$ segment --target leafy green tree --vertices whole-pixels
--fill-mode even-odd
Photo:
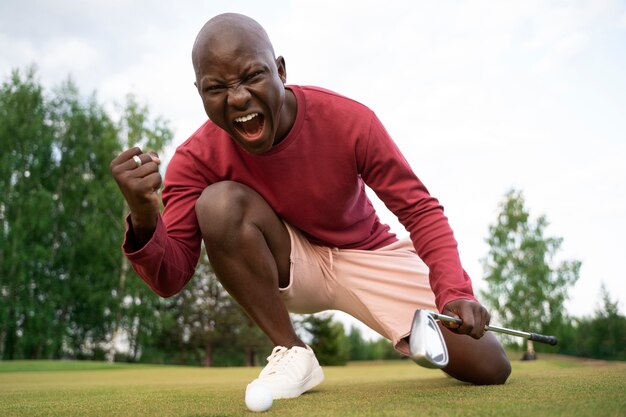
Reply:
[[[352,325],[350,328],[350,331],[347,336],[348,340],[349,350],[349,360],[355,361],[364,360],[375,359],[368,356],[368,346],[367,342],[363,338],[361,332],[356,326]]]
[[[111,252],[117,256],[118,265],[114,270],[118,271],[116,283],[112,288],[112,295],[115,301],[111,308],[111,327],[108,333],[108,361],[114,360],[119,337],[127,340],[130,348],[128,360],[137,360],[141,352],[141,346],[150,343],[151,338],[159,332],[159,322],[155,319],[163,301],[158,298],[136,275],[132,270],[128,261],[119,250]],[[151,150],[160,153],[171,141],[173,134],[166,121],[159,117],[151,119],[148,107],[139,103],[133,95],[127,95],[125,104],[121,109],[121,115],[116,125],[119,150],[137,146],[141,147],[145,151]],[[115,209],[107,211],[108,216],[123,225],[129,210],[116,185],[115,190],[111,190],[111,195],[116,199]],[[103,166],[108,167],[109,162]]]
[[[310,346],[315,352],[320,364],[325,365],[344,365],[348,362],[349,348],[348,340],[344,330],[343,324],[334,320],[332,314],[328,313],[322,313],[308,316],[302,320],[302,326],[305,331],[310,334],[311,338]]]
[[[236,340],[235,330],[242,320],[242,313],[231,298],[219,283],[203,250],[200,260],[193,278],[183,291],[172,300],[182,314],[179,314],[182,333],[179,337],[186,335],[188,350],[196,352],[203,366],[215,366],[215,352],[220,346],[227,345],[232,347]]]
[[[14,71],[0,90],[0,185],[0,342],[0,352],[4,359],[33,358],[49,355],[60,348],[58,343],[52,343],[53,336],[61,327],[54,307],[59,301],[49,292],[54,278],[52,248],[54,243],[49,231],[52,227],[52,219],[46,214],[52,212],[54,207],[54,184],[53,179],[55,168],[52,158],[54,147],[54,130],[51,124],[42,89],[35,79],[35,71],[31,69],[24,74]]]
[[[110,118],[94,96],[84,99],[70,79],[47,97],[31,69],[24,72],[14,71],[0,89],[0,237],[0,355],[5,359],[28,358],[92,357],[102,344],[111,340],[114,329],[123,328],[135,357],[139,352],[138,341],[143,329],[154,324],[154,310],[147,289],[134,290],[139,284],[132,284],[121,291],[119,285],[123,264],[119,246],[124,227],[121,220],[124,212],[123,201],[108,170],[109,163],[130,140],[159,149],[172,137],[164,123],[151,121],[146,109],[129,100],[118,125]]]
[[[248,317],[219,283],[203,250],[193,278],[179,294],[164,301],[159,313],[162,327],[152,342],[162,351],[161,361],[180,364],[211,366],[246,365],[253,366],[256,362],[259,352],[268,353],[272,348],[269,340]],[[158,352],[151,352],[152,356]]]
[[[562,238],[549,237],[545,235],[548,224],[546,217],[542,215],[533,222],[526,207],[523,195],[520,191],[513,190],[507,193],[501,205],[497,221],[489,227],[489,236],[487,240],[490,247],[487,257],[483,261],[487,291],[481,291],[481,297],[492,310],[503,325],[514,328],[527,329],[539,332],[550,333],[557,331],[567,319],[563,304],[567,296],[568,288],[579,279],[580,261],[567,261],[555,262],[555,256],[562,245]]]
[[[55,90],[54,97],[49,101],[50,118],[55,134],[55,151],[53,155],[56,169],[53,175],[55,208],[49,213],[54,222],[51,229],[47,231],[53,240],[53,250],[56,287],[50,292],[61,295],[62,303],[59,307],[59,315],[67,332],[64,342],[66,352],[75,357],[90,356],[97,345],[106,339],[109,329],[108,311],[114,307],[111,292],[115,282],[113,271],[117,271],[119,240],[112,234],[122,228],[108,214],[109,210],[122,205],[115,200],[115,188],[108,172],[108,161],[120,150],[115,125],[95,97],[83,98],[72,81],[68,80]]]
[[[30,358],[59,357],[67,352],[78,354],[82,347],[101,337],[105,331],[101,314],[106,303],[98,290],[107,283],[108,266],[106,254],[95,263],[90,261],[95,248],[107,248],[107,234],[100,235],[100,226],[109,227],[105,219],[91,217],[101,203],[108,204],[106,184],[98,184],[105,176],[107,164],[103,164],[115,148],[115,130],[101,108],[94,101],[82,101],[70,80],[57,90],[52,100],[46,99],[32,69],[23,74],[15,70],[0,92],[1,144],[7,152],[3,152],[0,207],[4,237],[0,256],[2,275],[7,281],[2,283],[3,310],[1,327],[4,341],[2,350],[4,358]]]
[[[576,327],[575,340],[573,345],[575,348],[572,353],[576,355],[600,359],[621,360],[626,360],[626,317],[620,314],[617,301],[612,301],[610,295],[603,284],[601,290],[602,305],[595,311],[595,316],[589,319],[580,319]]]
[[[244,362],[246,366],[256,366],[259,364],[264,365],[266,357],[273,347],[273,343],[237,304],[235,305],[239,313],[233,316],[235,324],[232,329],[235,333],[236,340],[233,346],[244,354]],[[228,349],[228,346],[221,345],[222,347]]]
[[[368,353],[369,359],[382,360],[400,359],[405,357],[396,351],[391,342],[391,341],[385,338],[379,338],[381,339],[374,340],[367,342]]]

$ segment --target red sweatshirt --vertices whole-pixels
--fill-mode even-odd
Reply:
[[[192,277],[201,251],[201,237],[195,213],[195,203],[206,186],[219,181],[230,180],[246,184],[260,194],[280,217],[303,232],[312,242],[335,247],[371,250],[383,247],[397,240],[387,225],[381,223],[365,191],[366,184],[372,189],[407,229],[417,252],[430,269],[430,283],[440,310],[450,301],[461,298],[475,300],[470,280],[461,265],[456,242],[442,207],[416,176],[374,113],[361,104],[332,92],[314,87],[289,86],[297,99],[297,114],[293,127],[285,139],[264,154],[253,155],[246,152],[220,128],[208,121],[177,149],[167,168],[162,196],[165,207],[152,239],[140,250],[132,252],[132,229],[127,229],[123,250],[136,271],[155,292],[162,296],[171,296],[180,291]]]

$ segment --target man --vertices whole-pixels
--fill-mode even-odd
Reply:
[[[238,14],[222,14],[208,21],[198,34],[192,53],[197,88],[209,120],[178,148],[168,167],[163,190],[164,212],[160,215],[157,191],[161,184],[157,155],[135,148],[125,151],[111,163],[111,170],[130,208],[123,250],[140,276],[161,297],[178,293],[193,275],[203,240],[211,263],[220,282],[276,345],[266,367],[252,384],[263,383],[269,386],[275,399],[295,397],[319,384],[325,378],[312,350],[296,335],[287,311],[309,313],[330,309],[344,310],[391,340],[398,351],[407,354],[410,325],[416,308],[435,309],[464,319],[457,330],[443,329],[451,360],[444,371],[457,379],[478,384],[505,383],[511,367],[495,336],[483,333],[490,314],[475,300],[470,280],[461,265],[453,233],[438,201],[429,195],[372,111],[359,103],[318,87],[286,86],[286,67],[283,57],[276,58],[269,37],[256,21]],[[372,188],[408,230],[412,239],[398,240],[378,218],[365,192],[365,184]]]

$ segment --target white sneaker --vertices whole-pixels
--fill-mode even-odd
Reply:
[[[285,398],[293,398],[298,396],[321,383],[324,379],[324,374],[312,349],[308,346],[305,348],[295,346],[289,349],[281,346],[276,346],[273,350],[271,355],[267,358],[268,363],[261,372],[258,378],[254,380],[248,385],[247,389],[256,384],[262,384],[266,386],[271,390],[274,400]]]

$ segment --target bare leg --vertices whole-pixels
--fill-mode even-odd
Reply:
[[[459,380],[480,385],[503,384],[511,373],[511,366],[500,343],[492,333],[488,332],[480,339],[474,339],[469,336],[456,334],[444,326],[439,324],[449,352],[449,364],[442,370],[451,376]]]
[[[290,240],[288,232],[282,222],[262,197],[247,186],[235,182],[225,181],[208,186],[196,203],[196,212],[202,235],[210,262],[218,278],[224,287],[268,336],[274,344],[290,348],[294,346],[305,346],[295,332],[287,310],[279,294],[279,285],[286,286],[289,280],[290,266]]]

